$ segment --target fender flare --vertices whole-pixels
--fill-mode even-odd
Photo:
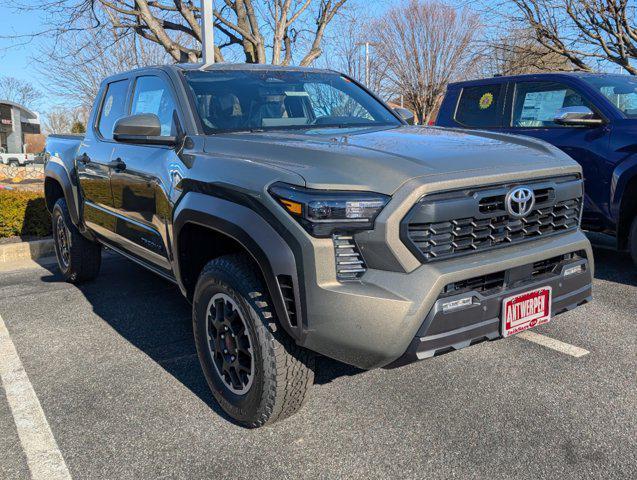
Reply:
[[[179,239],[182,228],[189,224],[195,224],[223,234],[238,242],[250,255],[259,266],[280,324],[295,341],[300,342],[304,337],[303,321],[296,259],[291,247],[264,217],[249,207],[207,194],[192,191],[185,194],[175,209],[172,227],[172,246],[174,254],[173,272],[180,287],[185,293],[184,284],[179,265]],[[278,275],[286,275],[292,278],[296,311],[295,320],[291,323],[278,279]]]
[[[636,177],[637,177],[637,154],[632,154],[618,165],[613,172],[610,191],[611,191],[611,203],[610,207],[613,218],[618,226],[620,221],[622,201],[624,197],[626,188],[630,181]]]
[[[52,178],[60,184],[67,204],[72,222],[79,227],[81,226],[78,203],[77,192],[71,181],[71,176],[62,161],[55,157],[51,157],[46,164],[44,172],[46,178]]]

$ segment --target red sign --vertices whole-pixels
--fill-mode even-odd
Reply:
[[[503,302],[502,315],[502,336],[505,337],[548,322],[551,316],[551,287],[543,287],[532,291],[506,298]]]

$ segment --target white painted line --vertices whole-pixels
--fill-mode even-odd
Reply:
[[[515,336],[543,346],[557,351],[564,354],[578,358],[590,353],[590,352],[582,348],[568,344],[552,338],[530,331],[525,331],[515,335]]]
[[[36,394],[30,382],[3,320],[0,315],[0,379],[4,388],[9,405],[12,412],[20,441],[27,460],[28,466],[33,480],[70,480],[71,476],[55,440]]]

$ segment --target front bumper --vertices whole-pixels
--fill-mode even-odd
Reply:
[[[435,303],[405,353],[388,367],[393,368],[454,350],[466,347],[484,340],[494,340],[501,336],[501,312],[504,299],[511,296],[541,287],[550,286],[553,292],[551,310],[553,317],[588,302],[592,299],[592,287],[590,278],[588,261],[581,252],[570,258],[559,257],[551,259],[548,271],[534,268],[533,264],[520,266],[506,271],[501,275],[489,276],[486,284],[495,283],[502,284],[486,291],[470,290],[452,295],[442,295]],[[472,303],[465,307],[445,312],[444,305],[471,297]],[[582,269],[577,273],[565,274],[578,265]],[[485,284],[476,280],[475,284]]]
[[[369,269],[358,283],[339,283],[334,280],[333,251],[327,246],[314,250],[314,265],[319,265],[317,271],[305,271],[307,331],[301,345],[319,353],[362,368],[393,367],[466,346],[484,339],[494,339],[500,336],[499,318],[502,299],[517,292],[548,285],[553,288],[553,315],[558,314],[590,300],[593,271],[593,258],[590,243],[580,230],[492,252],[477,253],[469,257],[422,265],[409,273],[392,272]],[[441,298],[446,285],[491,274],[503,274],[504,282],[501,288],[484,292],[477,291],[463,292],[460,296],[474,296],[471,307],[448,313],[442,313],[442,304],[451,301],[452,297]],[[576,252],[581,256],[561,264],[557,270],[533,277],[532,268],[535,263]],[[564,269],[580,263],[585,270],[565,278]]]

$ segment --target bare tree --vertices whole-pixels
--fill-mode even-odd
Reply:
[[[70,133],[72,126],[78,119],[77,112],[63,107],[56,107],[44,115],[43,130],[46,134],[63,134]]]
[[[133,33],[124,33],[114,30],[87,28],[85,30],[73,31],[58,40],[56,45],[46,50],[36,67],[47,79],[46,89],[56,97],[63,99],[67,108],[80,109],[87,115],[97,94],[101,81],[106,77],[120,72],[151,65],[163,64],[171,59],[161,46],[145,41]]]
[[[359,11],[355,11],[341,17],[334,26],[334,34],[327,38],[331,48],[330,55],[321,58],[321,66],[344,73],[367,86],[371,90],[383,97],[387,98],[396,92],[392,91],[393,86],[388,81],[388,65],[376,53],[376,46],[373,33],[368,27],[375,21]],[[365,42],[369,42],[369,78],[366,80]]]
[[[511,31],[488,42],[480,63],[481,69],[480,73],[485,76],[502,75],[514,75],[552,71],[571,71],[575,68],[568,59],[551,51],[535,40],[533,32],[527,29]]]
[[[34,108],[36,104],[41,98],[41,93],[28,82],[12,77],[7,76],[5,77],[0,77],[0,99],[8,100],[19,104],[29,108]]]
[[[296,60],[301,65],[311,65],[322,53],[322,43],[327,27],[348,0],[217,0],[222,7],[214,10],[214,24],[218,41],[215,47],[215,59],[223,62],[226,49],[239,48],[243,51],[245,61],[249,63],[260,63],[289,64]],[[50,21],[45,33],[57,39],[71,32],[84,29],[81,23],[89,18],[94,29],[116,29],[120,39],[130,32],[162,47],[175,62],[194,62],[201,58],[201,37],[199,1],[191,0],[44,0],[36,4],[22,0],[9,0],[23,12],[31,10],[43,10],[47,12]],[[306,45],[305,51],[300,54],[294,50]]]
[[[613,62],[632,75],[637,75],[637,9],[634,0],[511,0],[511,4],[515,7],[511,15],[506,7],[498,10],[505,13],[506,18],[531,29],[537,42],[547,50],[564,58],[576,69],[586,71],[592,70],[590,60]]]
[[[465,78],[475,72],[477,57],[471,49],[472,44],[479,34],[480,24],[476,14],[466,9],[459,10],[440,1],[425,1],[411,0],[403,5],[390,9],[385,16],[377,21],[374,29],[377,40],[376,53],[388,67],[389,75],[398,92],[404,95],[406,106],[412,109],[423,123],[427,123],[435,113],[449,82],[458,79]]]

